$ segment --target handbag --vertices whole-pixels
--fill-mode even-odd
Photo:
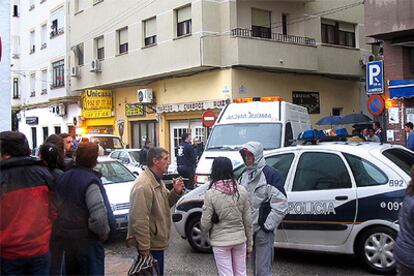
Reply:
[[[267,219],[267,218],[271,211],[270,200],[270,199],[267,200],[263,202],[262,202],[259,208],[259,212],[258,223],[261,229],[265,232],[272,232],[273,230],[266,229],[264,225]]]
[[[161,275],[159,269],[157,260],[153,258],[154,257],[150,254],[146,256],[140,255],[139,255],[135,258],[133,263],[128,271],[127,275],[130,276],[159,276]]]
[[[211,222],[214,224],[218,224],[220,220],[219,221],[219,217],[218,215],[215,211],[214,209],[213,212],[213,213],[211,217]]]

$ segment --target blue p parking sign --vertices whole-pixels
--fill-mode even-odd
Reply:
[[[366,71],[366,86],[367,94],[380,94],[384,92],[383,70],[383,61],[373,61],[368,63],[367,62]]]

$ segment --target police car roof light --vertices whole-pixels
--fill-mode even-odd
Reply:
[[[348,133],[346,128],[339,128],[341,129],[337,129],[336,132],[337,136],[346,137],[348,136]]]

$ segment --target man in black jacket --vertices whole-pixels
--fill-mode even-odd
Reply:
[[[184,182],[186,189],[192,190],[194,187],[194,179],[196,164],[196,155],[194,149],[191,144],[191,137],[189,133],[185,133],[181,136],[182,141],[179,146],[177,152],[177,170],[181,177],[185,178]]]

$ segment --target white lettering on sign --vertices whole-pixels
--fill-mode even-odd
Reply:
[[[298,215],[307,214],[317,214],[315,215],[324,214],[324,215],[331,214],[336,214],[334,206],[334,202],[330,201],[326,202],[321,201],[318,201],[314,202],[289,202],[288,207],[288,214],[300,214]]]
[[[215,119],[215,117],[208,116],[203,118],[205,119],[203,120],[208,121],[214,121]]]
[[[269,113],[252,113],[248,112],[250,113],[240,114],[231,114],[226,117],[226,120],[231,120],[248,119],[271,119],[271,114]]]
[[[379,84],[381,82],[379,78],[377,77],[380,75],[381,71],[381,69],[379,65],[374,64],[369,67],[369,85]]]

